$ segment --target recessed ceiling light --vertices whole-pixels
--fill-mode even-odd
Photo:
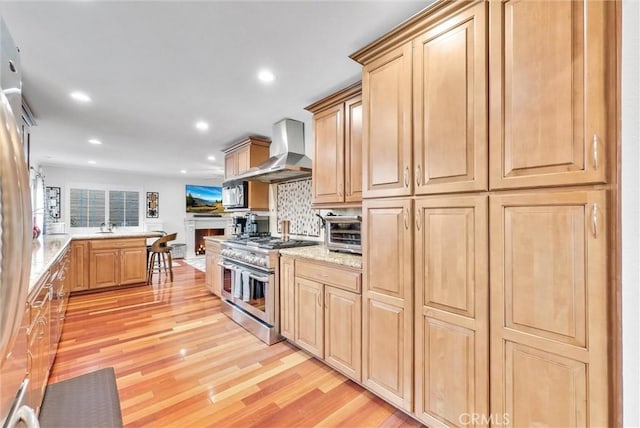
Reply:
[[[258,78],[261,82],[266,83],[270,83],[274,81],[275,80],[275,76],[271,71],[266,69],[263,69],[258,72]]]
[[[70,97],[78,102],[87,103],[91,101],[91,99],[86,93],[79,91],[75,91],[70,93]]]
[[[180,173],[185,174],[187,173],[187,171],[183,169],[184,170],[180,170]]]
[[[209,125],[207,122],[200,120],[195,123],[195,127],[199,130],[202,131],[206,131],[209,129]]]
[[[88,140],[89,143],[95,145],[100,145],[103,143],[99,140],[94,138]]]
[[[215,161],[216,160],[215,156],[208,156],[208,157],[207,159],[211,161]]]
[[[97,163],[95,160],[89,160],[88,163],[94,165]]]

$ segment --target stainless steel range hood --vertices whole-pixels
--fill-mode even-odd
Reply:
[[[311,176],[312,160],[305,155],[304,132],[304,123],[293,119],[283,119],[273,125],[273,131],[272,142],[270,146],[270,158],[261,164],[230,180],[228,182],[247,181],[276,182]]]

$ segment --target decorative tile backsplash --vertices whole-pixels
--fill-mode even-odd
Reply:
[[[320,211],[311,208],[312,192],[312,183],[309,179],[277,184],[277,230],[280,234],[280,220],[290,220],[290,234],[312,236],[316,237],[320,236],[320,219],[314,214]]]

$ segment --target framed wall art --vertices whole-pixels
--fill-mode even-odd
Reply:
[[[146,218],[159,218],[159,192],[146,192]]]
[[[46,187],[46,197],[45,195],[46,203],[47,213],[49,217],[52,221],[59,221],[61,216],[61,187]]]

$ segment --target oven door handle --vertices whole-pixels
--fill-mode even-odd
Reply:
[[[267,276],[261,276],[255,275],[251,273],[250,272],[249,277],[262,282],[267,282],[269,281],[269,277]]]
[[[238,266],[237,265],[221,262],[220,262],[217,264],[221,267],[226,268],[232,270],[237,270],[238,268]]]

